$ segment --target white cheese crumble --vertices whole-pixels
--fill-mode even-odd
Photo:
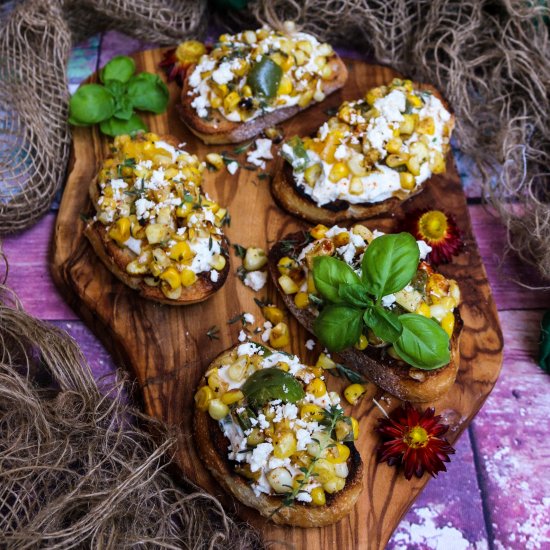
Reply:
[[[253,314],[249,313],[244,313],[243,316],[244,321],[249,324],[253,324],[255,322],[255,318]]]
[[[267,281],[267,272],[259,271],[252,271],[247,273],[243,281],[245,285],[251,288],[256,292],[262,289],[265,285]]]
[[[248,337],[247,333],[243,330],[242,330],[239,332],[238,339],[241,343],[242,342],[246,341]]]
[[[266,139],[260,138],[255,141],[256,148],[252,151],[248,152],[247,158],[247,162],[248,162],[263,169],[266,165],[265,160],[269,160],[273,159],[273,155],[271,151],[272,142],[270,139]]]
[[[231,161],[233,162],[229,162],[226,166],[228,172],[233,175],[236,173],[239,168],[239,164],[235,161]]]
[[[306,349],[310,350],[311,352],[315,347],[315,341],[312,339],[308,339],[305,344]]]
[[[418,240],[417,242],[419,249],[420,255],[420,259],[423,260],[427,257],[428,254],[432,251],[432,247],[428,245],[425,241],[421,240]]]

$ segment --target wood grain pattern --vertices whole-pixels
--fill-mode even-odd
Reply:
[[[114,355],[118,363],[132,369],[143,392],[144,405],[147,412],[182,429],[176,461],[187,476],[220,498],[226,506],[261,529],[266,540],[288,543],[297,547],[327,547],[336,543],[345,548],[383,548],[395,527],[428,479],[407,482],[395,469],[375,464],[374,452],[377,442],[373,429],[380,414],[370,397],[383,397],[375,387],[352,413],[360,419],[361,435],[359,446],[365,465],[365,489],[358,505],[350,516],[333,526],[309,530],[276,527],[260,517],[253,511],[232,501],[219,490],[202,466],[190,440],[193,391],[210,360],[237,341],[239,325],[226,326],[226,320],[245,310],[260,317],[253,299],[256,295],[231,274],[222,290],[207,302],[183,308],[174,308],[145,301],[116,280],[97,259],[83,235],[80,214],[90,211],[87,188],[107,151],[107,141],[94,130],[78,128],[74,130],[73,151],[68,178],[55,229],[51,267],[55,281],[70,304],[87,322]],[[437,204],[456,215],[466,243],[466,251],[442,271],[458,280],[466,300],[461,312],[465,323],[460,374],[451,392],[435,404],[452,425],[450,440],[456,439],[476,414],[497,379],[502,359],[502,337],[492,296],[472,232],[466,203],[454,165],[450,159],[447,175],[433,180],[422,194],[412,200],[407,209]],[[265,180],[258,180],[257,173],[241,169],[234,178],[225,171],[206,174],[205,190],[231,211],[233,223],[226,233],[233,243],[268,247],[285,234],[305,226],[283,212],[273,203]],[[388,81],[395,73],[388,68],[349,61],[350,78],[345,88],[284,125],[286,135],[311,133],[326,118],[325,109],[339,105],[342,100],[360,96],[366,88]],[[208,152],[225,150],[223,146],[205,146],[197,142],[177,118],[174,100],[166,114],[147,118],[152,131],[173,134],[187,144],[189,150],[202,156]],[[304,344],[309,337],[293,319],[289,319],[292,336],[290,349],[307,361],[314,361],[315,353],[306,350]],[[138,69],[154,72],[161,57],[160,49],[136,54]],[[389,230],[397,224],[397,218],[383,218],[369,225]],[[214,324],[222,327],[219,340],[209,341],[205,331]],[[270,283],[261,295],[281,303]],[[398,403],[391,398],[384,402],[390,409]],[[178,89],[171,85],[172,99],[177,97]],[[233,258],[233,272],[241,262]]]

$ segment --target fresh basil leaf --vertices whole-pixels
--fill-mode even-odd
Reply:
[[[362,284],[347,284],[338,286],[338,295],[344,303],[348,303],[357,307],[364,308],[373,305],[373,300],[369,297],[368,293]]]
[[[113,95],[117,101],[120,97],[123,97],[126,92],[126,85],[118,80],[107,80],[104,85]]]
[[[70,99],[69,108],[69,122],[74,125],[81,126],[92,125],[110,118],[113,114],[115,109],[115,100],[111,92],[103,86],[99,84],[85,84],[80,87]]]
[[[262,56],[261,60],[253,65],[249,73],[246,83],[250,86],[255,97],[263,97],[269,99],[275,97],[283,74],[282,68],[270,58],[266,56]]]
[[[131,134],[141,130],[147,131],[147,127],[137,114],[133,114],[128,120],[123,120],[113,117],[100,123],[100,129],[102,133],[113,137],[118,135],[127,134]]]
[[[550,311],[546,311],[542,319],[541,324],[541,339],[539,353],[539,366],[546,372],[550,374]]]
[[[382,235],[372,241],[365,252],[362,262],[362,277],[363,283],[369,292],[379,299],[387,295],[397,292],[405,287],[411,280],[416,273],[419,261],[419,250],[416,241],[412,235],[408,233]]]
[[[309,162],[309,158],[302,139],[298,136],[294,136],[286,143],[282,146],[280,154],[285,160],[290,163],[295,171],[300,172],[306,168]]]
[[[418,314],[410,313],[399,316],[402,327],[402,334],[394,344],[394,349],[398,356],[410,365],[423,370],[433,370],[448,364],[450,360],[449,337],[437,322]]]
[[[284,402],[290,403],[294,403],[305,397],[305,392],[300,382],[292,375],[276,367],[272,367],[259,370],[255,372],[246,380],[241,389],[247,400],[251,405],[259,407],[272,400],[280,399]]]
[[[165,84],[159,76],[151,73],[143,72],[130,78],[127,87],[127,95],[132,104],[135,109],[157,113],[161,113],[165,111],[167,107],[169,98],[169,91]]]
[[[323,309],[314,322],[314,333],[324,346],[330,351],[336,352],[351,347],[358,341],[361,334],[363,324],[362,317],[362,310],[355,308],[342,305],[329,305]]]
[[[400,337],[403,329],[398,317],[396,314],[389,311],[380,306],[376,305],[367,309],[363,315],[363,319],[366,325],[373,331],[376,336],[385,342],[393,343]]]
[[[347,263],[330,256],[316,256],[313,262],[313,277],[317,291],[326,299],[333,303],[345,303],[345,300],[340,297],[339,292],[340,286],[351,285],[361,285],[359,277]]]
[[[127,97],[123,96],[116,100],[116,106],[114,114],[114,118],[115,117],[122,120],[129,120],[134,112],[132,104]]]
[[[128,81],[135,71],[135,63],[133,59],[127,56],[120,55],[111,59],[101,70],[99,75],[101,82],[105,83],[109,80],[115,80],[124,83]]]

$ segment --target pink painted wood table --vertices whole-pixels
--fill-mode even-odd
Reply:
[[[550,378],[535,364],[542,313],[550,307],[550,294],[541,290],[527,290],[514,282],[536,286],[540,284],[530,267],[524,266],[514,257],[502,258],[505,241],[505,231],[480,203],[479,183],[472,175],[474,171],[469,161],[456,151],[458,166],[469,201],[470,215],[498,308],[505,340],[504,364],[499,381],[480,413],[457,444],[457,451],[447,473],[431,481],[398,527],[388,545],[388,549],[440,549],[444,550],[489,549],[550,549],[550,477],[547,473],[550,460]],[[3,244],[10,267],[8,283],[18,294],[29,313],[49,321],[70,333],[81,346],[97,377],[113,374],[115,367],[108,353],[63,300],[54,286],[48,270],[48,258],[56,211],[55,203],[51,211],[35,226],[23,234],[6,238]],[[150,46],[110,31],[76,47],[69,65],[70,87],[72,92],[81,81],[116,54],[133,52]]]

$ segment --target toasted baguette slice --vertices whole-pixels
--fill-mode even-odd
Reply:
[[[292,117],[312,104],[305,107],[295,106],[280,108],[246,122],[233,122],[226,119],[217,111],[213,110],[211,119],[207,120],[199,117],[195,109],[191,106],[194,96],[187,95],[190,90],[189,79],[196,65],[192,65],[187,71],[181,95],[180,116],[189,129],[206,144],[216,144],[237,143],[250,139],[259,134],[265,129],[280,123]],[[333,72],[333,79],[323,81],[322,91],[328,95],[343,87],[347,79],[348,73],[347,69],[341,58],[335,54],[328,60]]]
[[[137,290],[142,297],[157,302],[170,305],[187,305],[203,301],[222,287],[229,273],[229,244],[225,236],[222,237],[221,248],[226,261],[224,269],[220,271],[217,281],[213,282],[209,276],[209,272],[197,274],[197,280],[193,285],[186,287],[182,286],[181,295],[176,299],[168,298],[162,291],[159,286],[150,286],[145,281],[145,276],[128,274],[125,267],[132,261],[136,259],[136,255],[126,248],[121,248],[109,237],[107,229],[100,221],[92,219],[85,227],[84,232],[98,257],[114,276],[131,288]],[[92,203],[96,209],[100,195],[99,177],[95,177],[89,187],[89,193]],[[158,136],[163,141],[174,147],[178,147],[179,141],[175,137],[168,135]]]
[[[340,357],[349,365],[354,367],[383,390],[405,401],[416,402],[426,402],[435,400],[447,393],[455,381],[459,366],[459,340],[463,323],[457,308],[454,312],[455,320],[454,330],[451,340],[451,360],[446,366],[433,370],[424,370],[415,368],[400,360],[391,357],[384,348],[371,346],[362,351],[352,348],[339,352]],[[288,243],[303,243],[304,237],[302,232],[286,235],[284,248],[281,241],[275,244],[270,250],[268,265],[271,276],[286,306],[301,324],[312,334],[315,317],[308,308],[302,309],[297,308],[292,295],[285,294],[278,282],[280,275],[277,266],[279,260],[283,257],[301,253],[298,248],[289,251]]]
[[[194,439],[202,461],[222,488],[242,503],[257,510],[261,515],[278,524],[307,528],[324,526],[338,522],[351,512],[363,488],[363,464],[360,456],[353,443],[346,443],[350,449],[350,455],[347,462],[349,470],[344,489],[333,494],[326,494],[326,504],[322,506],[312,506],[297,501],[290,506],[282,506],[282,498],[265,494],[256,495],[246,480],[234,472],[233,465],[227,455],[228,441],[223,434],[217,422],[211,418],[209,414],[194,407]],[[209,369],[221,365],[235,348],[231,348],[218,356],[210,365]],[[199,388],[205,385],[204,381]]]
[[[280,157],[275,168],[271,186],[272,195],[278,204],[289,213],[312,223],[320,223],[330,226],[341,222],[365,220],[377,216],[390,213],[401,207],[405,201],[421,193],[427,183],[425,182],[411,193],[401,192],[392,197],[380,202],[352,204],[344,200],[338,200],[328,204],[320,206],[305,193],[296,186],[291,165]],[[431,92],[434,96],[438,98],[446,109],[451,113],[452,123],[454,127],[454,116],[451,111],[448,103],[433,86],[426,84],[416,84],[415,90]],[[436,184],[438,176],[432,176]]]

